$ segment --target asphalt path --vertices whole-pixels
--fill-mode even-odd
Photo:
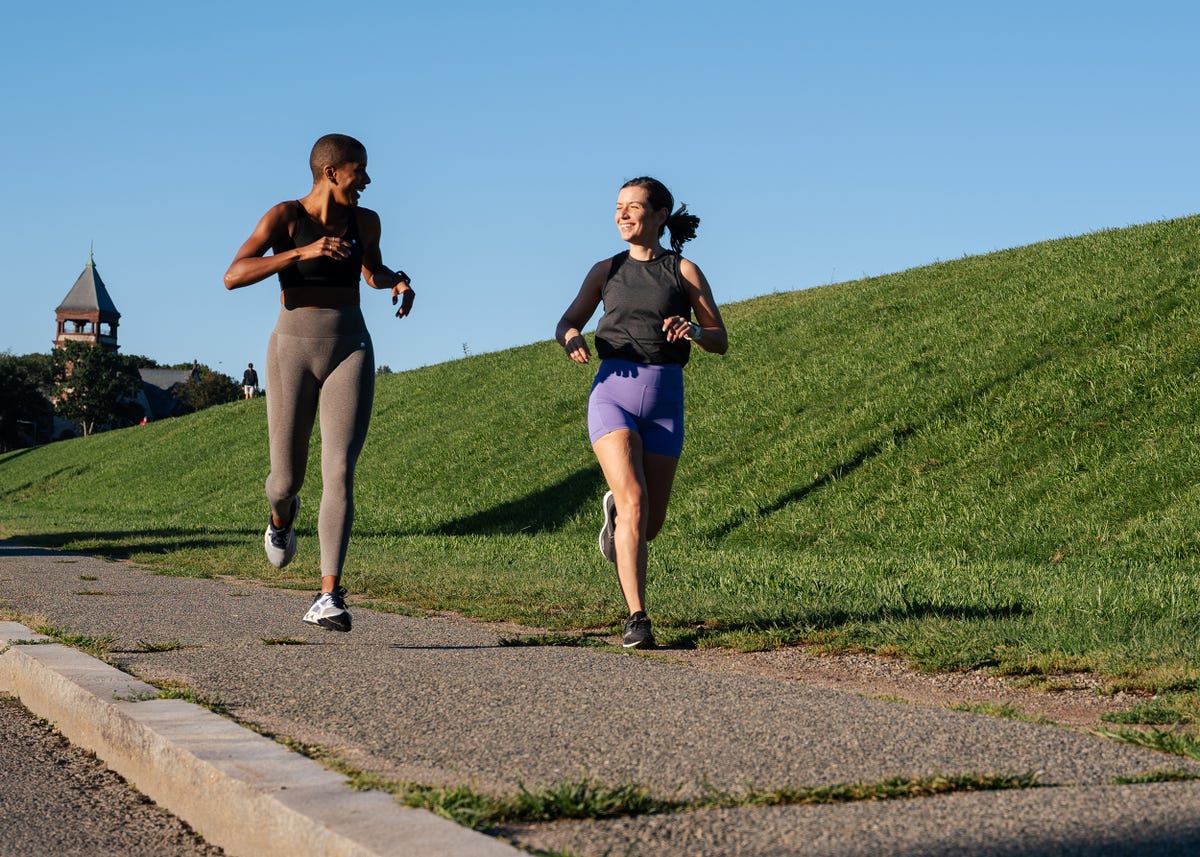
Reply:
[[[155,805],[90,754],[68,743],[51,725],[33,716],[14,698],[0,695],[0,769],[3,773],[3,785],[0,789],[0,855],[7,857],[97,857],[102,854],[126,857],[211,857],[225,852],[204,843],[186,824]]]
[[[1200,786],[1193,782],[1116,786],[1113,778],[1169,768],[1200,768],[1198,764],[1064,729],[807,687],[797,682],[708,672],[642,654],[587,649],[501,645],[513,632],[446,617],[415,618],[355,608],[352,634],[324,632],[299,622],[311,595],[243,582],[169,577],[103,559],[59,554],[0,543],[0,604],[28,620],[110,640],[110,660],[147,681],[181,683],[259,729],[323,748],[362,770],[405,781],[506,793],[585,777],[612,785],[634,782],[663,797],[693,797],[711,790],[813,786],[932,775],[1037,773],[1041,789],[830,806],[723,809],[610,820],[515,826],[496,832],[523,846],[592,854],[696,855],[885,854],[1190,854],[1200,852]]]

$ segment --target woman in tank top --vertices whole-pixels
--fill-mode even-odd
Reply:
[[[320,548],[321,586],[303,621],[329,630],[350,631],[351,623],[341,579],[354,514],[353,485],[355,467],[365,439],[372,407],[375,366],[371,340],[358,304],[360,278],[374,289],[390,289],[397,318],[409,315],[415,294],[406,275],[383,265],[380,248],[381,221],[375,212],[358,206],[359,195],[370,184],[365,147],[351,136],[332,134],[320,138],[311,151],[312,190],[302,199],[278,203],[263,216],[223,277],[227,289],[238,289],[278,275],[282,308],[268,345],[266,388],[270,467],[265,489],[271,512],[263,541],[269,563],[281,569],[293,559],[297,546],[295,528],[311,433],[319,410],[322,441],[322,492],[317,525]]]
[[[707,280],[696,265],[678,254],[683,243],[694,237],[699,220],[682,205],[673,214],[674,200],[667,188],[655,179],[643,177],[626,182],[618,194],[615,222],[628,250],[594,265],[556,328],[556,338],[572,361],[587,365],[591,354],[581,331],[603,300],[604,310],[594,338],[601,362],[588,401],[588,427],[594,451],[609,488],[602,505],[604,523],[599,536],[600,551],[615,567],[629,613],[622,644],[629,648],[652,648],[656,644],[646,612],[647,546],[663,525],[683,443],[683,367],[688,362],[692,345],[722,355],[728,348],[727,332]],[[663,248],[660,238],[669,230],[671,249]]]

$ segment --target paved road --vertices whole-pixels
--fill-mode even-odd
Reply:
[[[94,558],[57,555],[0,543],[0,605],[71,631],[111,639],[111,659],[147,681],[183,683],[258,728],[324,748],[358,768],[404,781],[508,793],[586,776],[613,785],[633,781],[662,796],[695,796],[709,786],[738,793],[748,785],[797,787],[937,774],[1038,772],[1044,789],[835,806],[720,810],[600,821],[529,825],[494,831],[524,846],[571,851],[578,854],[709,855],[1110,854],[1193,854],[1200,850],[1200,783],[1112,786],[1113,777],[1195,764],[1063,729],[805,687],[797,682],[711,673],[624,651],[502,646],[503,631],[452,619],[407,617],[354,608],[355,630],[349,636],[323,632],[299,622],[310,596],[246,583],[169,577]]]
[[[0,855],[7,857],[95,857],[114,854],[123,857],[210,857],[222,854],[223,850],[205,844],[186,824],[155,805],[89,754],[71,745],[48,724],[34,717],[14,698],[0,695],[0,769],[3,773],[3,784],[0,788]]]

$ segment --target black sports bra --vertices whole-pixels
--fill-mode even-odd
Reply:
[[[303,260],[279,272],[278,276],[281,289],[304,287],[321,287],[345,289],[357,289],[360,283],[363,258],[363,249],[358,230],[356,212],[352,211],[346,231],[341,237],[350,243],[351,249],[346,259],[338,260],[325,256],[309,260]],[[290,247],[282,247],[286,250],[308,245],[328,235],[308,214],[300,202],[296,201],[298,212]]]

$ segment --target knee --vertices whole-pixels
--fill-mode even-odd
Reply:
[[[280,477],[273,473],[266,479],[265,492],[270,502],[281,502],[300,493],[304,479],[298,478],[289,479]]]
[[[614,491],[614,497],[617,507],[617,518],[618,526],[624,524],[640,531],[647,516],[648,505],[645,493],[639,486],[621,496]]]
[[[340,490],[351,490],[354,474],[354,468],[345,462],[339,462],[324,465],[322,471],[322,480],[325,485]]]

